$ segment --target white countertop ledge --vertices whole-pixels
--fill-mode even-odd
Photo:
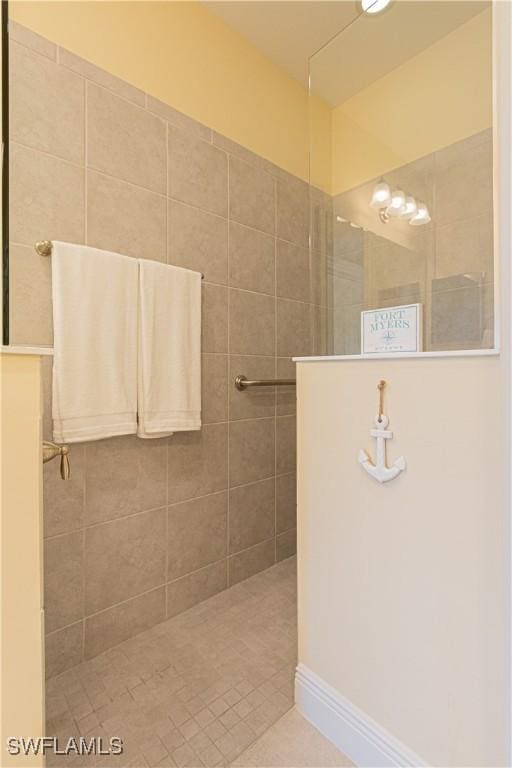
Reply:
[[[9,345],[8,345],[2,345],[0,349],[2,354],[23,355],[52,356],[54,352],[52,347],[40,346]]]
[[[500,356],[500,349],[479,349],[477,350],[438,351],[403,353],[382,353],[370,354],[348,355],[315,356],[293,357],[292,361],[297,363],[320,362],[335,362],[376,360],[417,359],[448,358],[467,357],[479,357]]]

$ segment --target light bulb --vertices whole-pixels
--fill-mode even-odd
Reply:
[[[410,225],[417,226],[422,225],[430,222],[431,218],[428,209],[426,205],[420,202],[417,206],[417,210],[416,212],[409,221]]]
[[[410,219],[416,214],[417,210],[417,205],[415,199],[411,196],[407,196],[405,200],[405,204],[404,204],[402,212],[400,214],[400,218],[405,219]]]
[[[387,209],[387,213],[391,216],[399,216],[403,212],[405,205],[405,194],[402,189],[397,189],[392,191],[391,196],[391,200],[389,205]]]
[[[390,189],[389,185],[384,181],[379,181],[375,186],[372,194],[372,198],[370,202],[370,206],[374,208],[384,208],[388,206],[390,202],[391,198]]]
[[[363,11],[369,14],[375,14],[380,12],[386,8],[390,1],[391,0],[362,0],[361,4]]]

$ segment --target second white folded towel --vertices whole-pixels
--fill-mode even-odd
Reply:
[[[201,428],[201,274],[190,270],[146,260],[139,260],[139,350],[138,373],[138,436],[144,438],[161,437],[179,431],[197,430]]]

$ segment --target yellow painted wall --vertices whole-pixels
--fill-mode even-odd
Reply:
[[[41,756],[9,756],[6,751],[6,738],[11,737],[39,737],[44,735],[44,681],[42,613],[42,511],[41,412],[40,357],[29,355],[0,354],[1,474],[1,515],[0,532],[1,589],[0,640],[1,647],[0,686],[0,763],[2,767],[43,765]]]
[[[13,0],[10,4],[11,18],[202,122],[303,179],[308,179],[308,98],[306,89],[262,54],[243,37],[198,2],[112,2],[105,0],[98,2],[58,2]],[[316,109],[329,114],[328,105],[318,104]]]
[[[332,111],[332,194],[337,194],[489,127],[492,123],[492,55],[491,36],[492,14],[490,9],[475,17],[421,53],[373,83]]]

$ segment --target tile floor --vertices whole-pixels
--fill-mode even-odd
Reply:
[[[282,716],[277,722],[234,761],[232,765],[238,768],[280,768],[316,768],[320,767],[325,768],[352,768],[354,764],[305,719],[295,707]]]
[[[286,713],[293,706],[293,680],[296,661],[296,558],[290,558],[250,578],[171,619],[62,674],[47,681],[47,735],[57,735],[62,743],[72,737],[102,736],[105,742],[114,735],[123,738],[124,751],[122,756],[89,757],[47,755],[47,765],[122,766],[136,768],[149,766],[226,766],[232,762]]]

